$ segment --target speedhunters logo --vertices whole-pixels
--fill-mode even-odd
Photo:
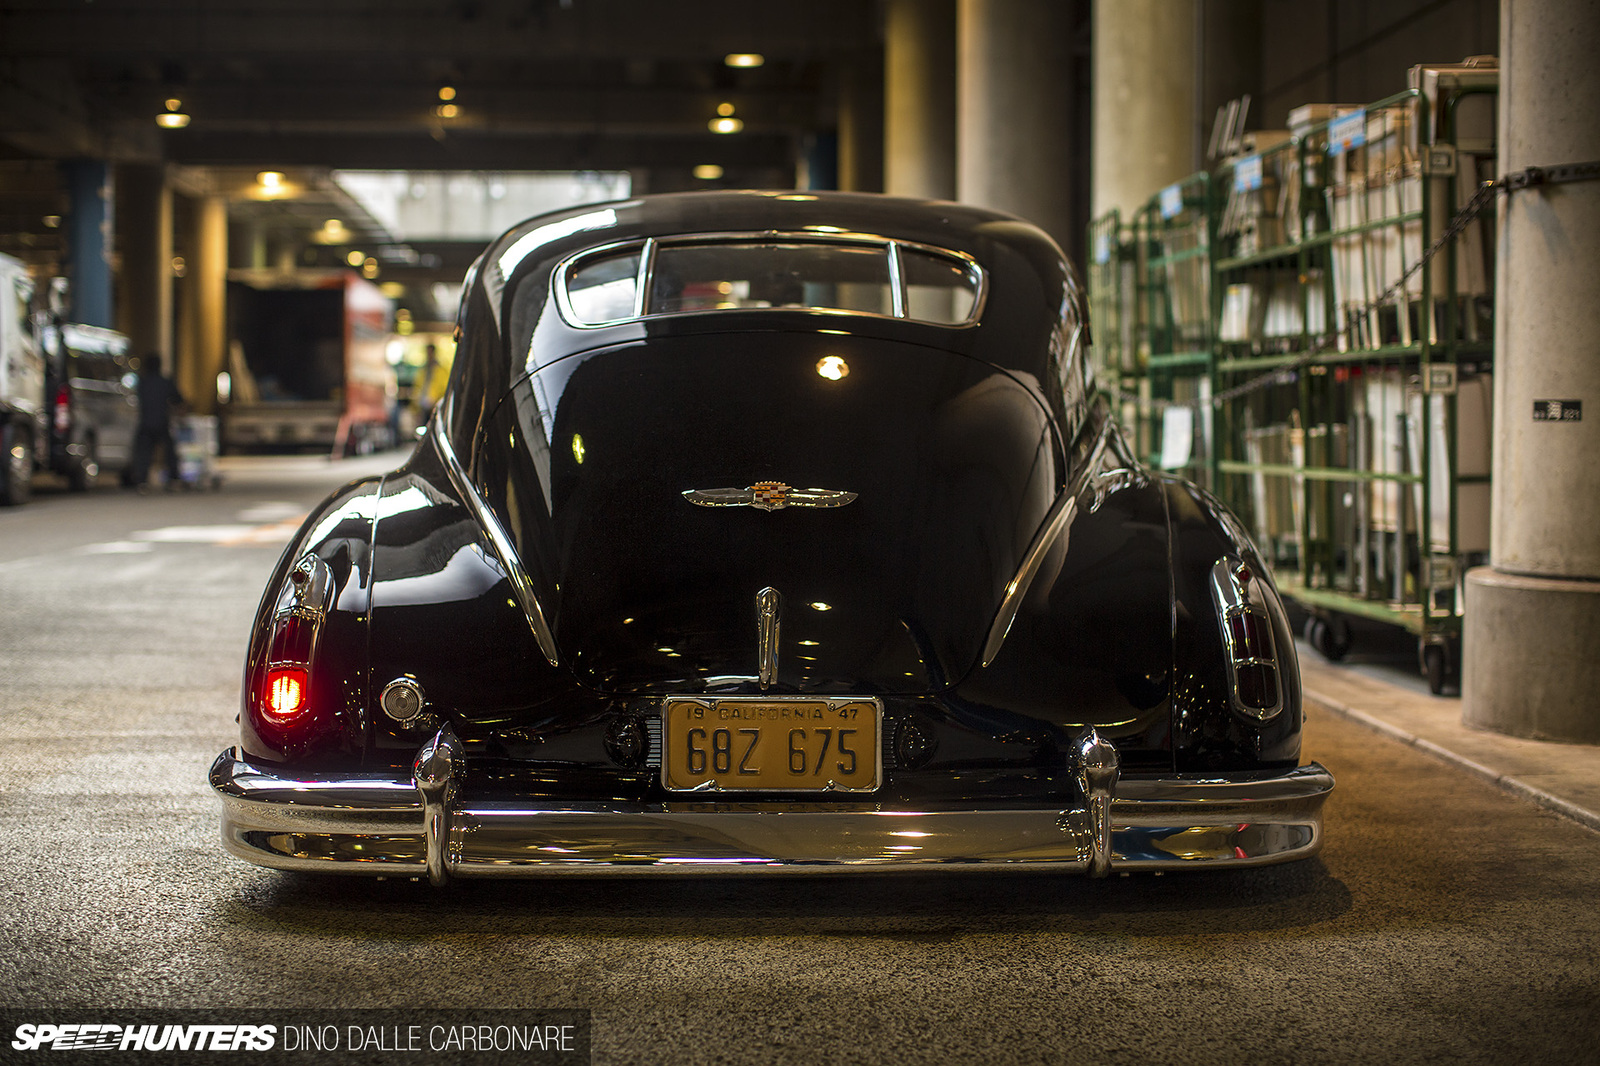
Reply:
[[[76,1062],[75,1053],[94,1053],[90,1061],[104,1063],[125,1055],[141,1061],[209,1061],[218,1056],[258,1063],[338,1061],[425,1063],[435,1062],[588,1064],[590,1060],[590,1018],[587,1010],[277,1010],[63,1011],[46,1009],[37,1011],[9,1010],[0,1015],[0,1059],[20,1061],[12,1052],[44,1052],[43,1062]]]
[[[17,1051],[32,1051],[44,1048],[55,1051],[109,1050],[130,1051],[268,1051],[276,1046],[276,1027],[272,1025],[140,1025],[96,1024],[36,1025],[24,1023],[17,1026],[10,1046]]]

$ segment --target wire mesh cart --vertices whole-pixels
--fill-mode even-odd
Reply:
[[[1350,651],[1350,616],[1400,625],[1417,636],[1420,668],[1437,694],[1458,674],[1464,571],[1488,558],[1494,220],[1475,193],[1493,173],[1497,73],[1490,62],[1413,68],[1409,90],[1365,106],[1309,105],[1282,136],[1257,134],[1253,150],[1222,162],[1208,184],[1198,175],[1164,191],[1138,212],[1133,229],[1142,259],[1140,300],[1122,299],[1124,313],[1138,316],[1142,379],[1121,393],[1168,437],[1154,453],[1164,466],[1181,454],[1170,438],[1192,417],[1195,444],[1186,473],[1210,476],[1211,487],[1242,516],[1277,574],[1281,590],[1308,613],[1307,639],[1329,659]]]

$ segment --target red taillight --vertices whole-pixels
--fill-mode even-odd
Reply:
[[[1266,629],[1266,620],[1253,611],[1247,609],[1228,616],[1226,620],[1232,645],[1232,653],[1235,660],[1269,659],[1271,655],[1271,645]]]
[[[70,427],[70,405],[71,397],[69,387],[63,386],[59,390],[55,398],[54,407],[54,425],[56,433],[66,433]]]
[[[306,669],[295,667],[274,667],[268,670],[265,680],[262,708],[269,718],[285,721],[292,719],[307,709],[309,701],[309,679]]]

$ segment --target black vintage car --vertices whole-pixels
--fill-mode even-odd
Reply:
[[[1274,584],[1238,522],[1204,491],[1139,464],[1094,387],[1081,294],[1057,245],[1027,222],[976,207],[847,194],[744,192],[652,196],[541,216],[501,237],[468,275],[451,384],[413,457],[396,473],[347,485],[311,515],[278,566],[258,612],[244,673],[241,743],[213,765],[227,850],[250,861],[286,869],[431,877],[838,868],[1049,867],[1089,873],[1260,865],[1313,854],[1331,775],[1301,760],[1301,690],[1291,634]]]

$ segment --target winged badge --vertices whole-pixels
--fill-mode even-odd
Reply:
[[[746,488],[690,489],[682,493],[685,499],[699,506],[712,507],[749,506],[768,511],[789,507],[838,507],[846,505],[857,498],[858,493],[817,488],[795,489],[781,482],[763,481]]]

